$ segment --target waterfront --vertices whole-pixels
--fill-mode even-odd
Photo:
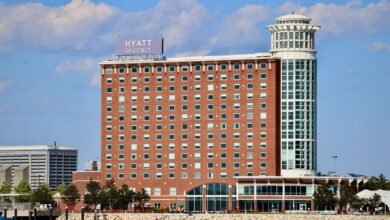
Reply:
[[[196,214],[192,215],[186,214],[172,214],[150,213],[129,213],[125,214],[121,213],[107,213],[104,218],[100,215],[97,219],[112,220],[179,220],[183,219],[196,220],[310,220],[368,220],[390,220],[390,215],[381,216],[381,215],[374,216],[364,215],[328,215],[294,214]],[[68,220],[81,220],[81,215],[78,213],[74,214],[69,214]],[[86,213],[84,220],[94,220],[94,213]],[[60,220],[66,220],[65,215],[63,215],[58,218]]]

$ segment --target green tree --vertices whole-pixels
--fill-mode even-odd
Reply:
[[[52,194],[48,186],[49,185],[44,184],[40,186],[39,185],[38,189],[34,190],[31,197],[31,201],[32,203],[49,204],[54,204],[54,201],[52,197]]]
[[[11,193],[12,189],[12,186],[6,182],[3,182],[1,186],[0,187],[0,194],[6,194]],[[10,198],[8,197],[4,197],[4,201],[7,202],[11,202]]]
[[[141,191],[137,192],[135,198],[135,199],[138,203],[138,205],[142,208],[140,209],[144,210],[144,206],[146,202],[150,200],[150,197],[144,188],[142,188]]]
[[[381,202],[381,197],[380,195],[375,193],[373,196],[367,199],[366,198],[366,203],[369,209],[371,214],[376,212],[376,208],[380,207],[380,205],[382,201]]]
[[[0,187],[0,193],[11,193],[12,189],[12,187],[9,183],[5,182],[4,181]]]
[[[98,204],[100,204],[101,209],[109,209],[110,204],[109,203],[109,198],[108,194],[104,189],[103,187],[99,192],[98,195]]]
[[[103,205],[102,206],[104,205],[105,208],[112,209],[117,207],[117,189],[115,185],[115,181],[116,180],[112,179],[108,181],[107,181],[105,186],[102,189],[99,194],[100,194],[99,202]]]
[[[57,186],[56,191],[57,192],[62,196],[63,196],[68,186],[69,185],[64,184],[66,183],[61,183],[61,184]]]
[[[353,199],[355,199],[356,192],[353,190],[351,186],[347,186],[343,185],[340,189],[340,197],[341,198],[337,199],[337,203],[339,206],[340,210],[344,210],[347,206],[347,205],[352,203]]]
[[[117,204],[118,208],[123,210],[127,210],[128,208],[129,203],[132,202],[133,198],[135,198],[135,194],[136,194],[134,191],[129,189],[128,185],[124,184],[123,184],[119,190],[118,189]]]
[[[328,185],[321,185],[323,186],[319,186],[314,193],[314,201],[315,205],[317,208],[317,210],[324,210],[333,209],[335,205],[336,201],[331,190],[330,190]]]
[[[364,188],[371,190],[376,190],[380,189],[385,190],[390,190],[390,183],[383,174],[381,174],[377,177],[373,176],[366,184],[365,182]]]
[[[363,206],[365,202],[365,200],[360,198],[359,197],[355,195],[351,200],[350,203],[351,208],[355,210],[356,211],[360,211],[360,210]]]
[[[30,194],[27,196],[19,196],[15,198],[16,202],[29,202],[31,198],[30,193],[31,195],[31,189],[28,182],[24,180],[23,180],[16,186],[15,191],[16,193],[23,194]]]
[[[99,182],[93,181],[91,178],[90,181],[86,184],[86,188],[84,198],[84,203],[88,205],[93,205],[96,207],[97,204],[99,204],[99,193],[101,189]]]
[[[63,194],[63,199],[64,203],[69,204],[74,204],[80,199],[80,195],[76,185],[72,184],[71,184],[67,186]]]

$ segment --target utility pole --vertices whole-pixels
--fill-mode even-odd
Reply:
[[[336,175],[337,170],[336,169],[336,161],[338,157],[337,155],[333,155],[332,157],[334,161],[334,174]]]

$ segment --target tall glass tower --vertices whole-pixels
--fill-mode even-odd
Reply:
[[[316,30],[320,29],[320,26],[310,24],[311,18],[293,13],[276,18],[276,24],[267,26],[267,28],[271,33],[271,53],[276,57],[281,57],[281,145],[281,176],[310,176],[316,174],[317,164],[317,140],[316,117],[317,83],[317,65],[315,43],[315,34]]]

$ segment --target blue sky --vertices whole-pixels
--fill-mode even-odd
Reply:
[[[215,0],[151,0],[137,1],[95,0],[83,1],[47,0],[37,1],[12,0],[0,2],[0,145],[18,145],[51,144],[55,141],[60,145],[71,145],[79,148],[79,168],[83,167],[85,161],[100,158],[100,79],[98,62],[113,57],[115,41],[118,37],[137,38],[163,35],[166,42],[166,56],[209,55],[263,52],[269,50],[269,35],[264,26],[273,23],[276,17],[293,11],[313,18],[313,22],[323,28],[317,33],[318,67],[318,171],[327,172],[334,169],[332,155],[337,155],[337,171],[343,175],[350,172],[371,175],[383,173],[390,178],[390,145],[388,139],[390,135],[390,89],[390,1],[317,1],[243,0],[237,1]]]

